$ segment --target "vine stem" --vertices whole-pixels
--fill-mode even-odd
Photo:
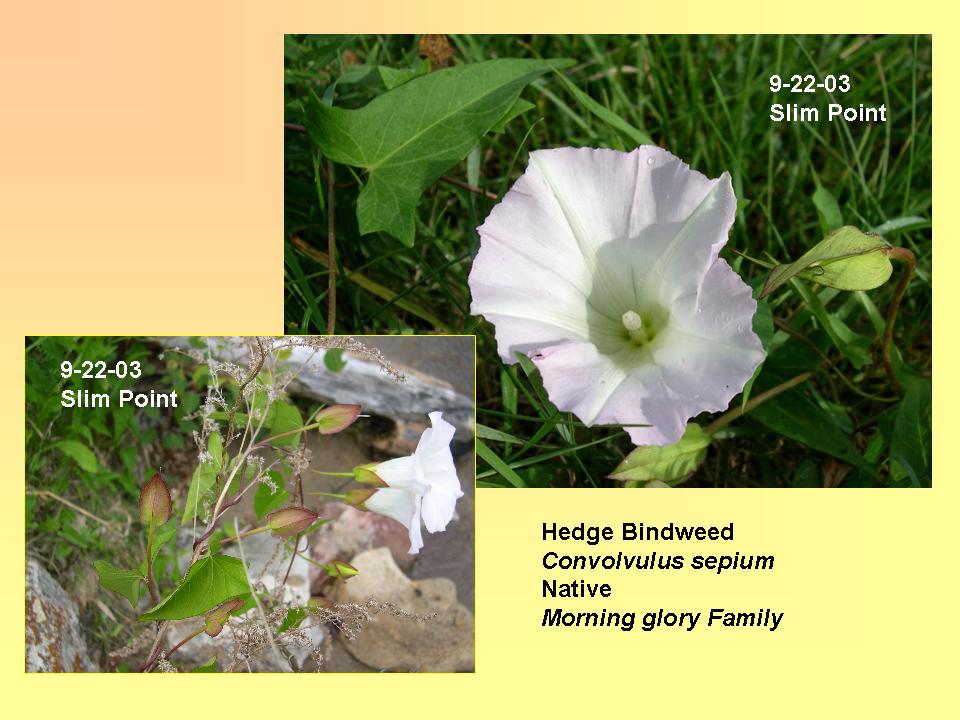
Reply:
[[[154,532],[154,524],[151,520],[148,531],[146,554],[146,580],[153,605],[158,604],[159,599],[153,575],[153,554]]]
[[[220,542],[221,546],[239,540],[247,538],[256,534],[270,530],[269,525],[243,532],[236,536],[225,536]]]
[[[490,200],[495,201],[498,199],[497,195],[491,191],[487,191],[463,181],[457,179],[449,176],[441,176],[440,180],[449,184],[463,189],[475,194],[483,196]]]
[[[161,621],[159,624],[157,634],[146,661],[140,666],[140,672],[146,672],[152,666],[159,654],[160,650],[160,645],[164,635],[169,626],[168,621]]]
[[[745,404],[727,412],[722,415],[705,428],[705,432],[711,436],[741,416],[750,412],[760,404],[804,382],[812,377],[814,373],[809,371],[800,374],[788,380],[753,397]]]
[[[181,647],[204,631],[205,625],[199,627],[176,644],[164,655],[168,659]],[[149,663],[143,671],[144,672],[151,672],[159,658],[159,652]]]
[[[241,384],[238,389],[237,398],[231,410],[229,418],[227,437],[233,437],[235,415],[238,410],[246,389],[249,384],[254,380],[261,370],[266,360],[266,352],[259,337],[256,340],[259,351],[259,357],[247,377]]]
[[[313,496],[318,496],[329,497],[337,499],[345,502],[347,496],[345,494],[341,494],[317,491],[306,493]]]
[[[813,341],[801,332],[792,327],[784,321],[778,318],[774,318],[775,325],[781,330],[805,343],[821,358],[824,369],[832,372],[853,392],[869,400],[886,403],[897,402],[899,398],[874,395],[861,390],[842,373],[836,366],[840,359],[832,360],[825,354],[820,349]]]
[[[895,374],[891,356],[892,337],[899,308],[909,283],[915,271],[916,265],[916,259],[914,254],[911,250],[901,247],[889,247],[884,251],[891,260],[897,260],[906,266],[897,284],[888,312],[882,343],[882,355],[887,374],[891,384],[898,393],[902,394],[902,387]]]
[[[319,428],[321,423],[317,422],[306,426],[281,433],[264,439],[251,446],[251,450],[258,448],[265,447],[276,440],[285,437]]]
[[[296,556],[296,550],[299,546],[299,544],[303,533],[298,533],[295,538],[294,543],[294,552],[291,556],[286,572],[284,576],[283,584],[286,585]],[[297,496],[301,507],[305,505],[302,483],[302,474],[300,470],[296,474]],[[306,437],[302,438],[302,447],[306,449]]]

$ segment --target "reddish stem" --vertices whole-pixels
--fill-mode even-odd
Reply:
[[[899,247],[891,247],[884,250],[890,260],[897,260],[906,266],[898,282],[888,311],[882,343],[882,355],[887,374],[891,384],[897,392],[902,394],[902,387],[895,374],[891,354],[892,339],[897,315],[908,285],[915,271],[916,265],[916,259],[914,254],[910,249]]]

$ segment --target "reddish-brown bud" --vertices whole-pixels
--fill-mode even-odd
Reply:
[[[215,608],[207,614],[204,618],[205,627],[204,632],[210,636],[215,637],[220,634],[230,615],[241,608],[244,604],[243,598],[234,598],[223,603]]]
[[[359,415],[362,406],[356,404],[335,404],[324,408],[316,414],[315,420],[318,425],[318,430],[321,435],[328,435],[338,433],[353,424]]]
[[[296,535],[311,526],[318,518],[319,514],[304,507],[292,507],[274,511],[266,516],[268,524],[274,536],[284,538]]]
[[[345,495],[344,502],[349,505],[361,510],[366,510],[365,503],[373,494],[377,492],[377,488],[357,488],[349,490]]]
[[[146,485],[142,488],[139,501],[140,516],[143,524],[158,526],[164,524],[170,517],[172,510],[172,501],[168,487],[161,478],[160,474],[156,473]]]

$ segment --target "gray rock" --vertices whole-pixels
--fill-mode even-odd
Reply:
[[[327,563],[333,560],[342,560],[348,562],[355,556],[367,550],[379,547],[388,548],[398,566],[407,570],[417,556],[409,554],[410,543],[408,530],[400,523],[377,513],[361,511],[341,503],[325,503],[321,509],[321,515],[335,519],[320,528],[312,538],[312,558],[319,563]],[[312,565],[313,579],[323,581],[326,573]]]
[[[375,670],[359,662],[344,646],[342,641],[329,635],[322,647],[322,661],[320,667],[321,672],[337,673],[358,672],[374,672]]]
[[[343,638],[343,646],[360,662],[377,670],[434,672],[473,671],[474,623],[472,613],[457,601],[456,585],[446,577],[412,581],[405,576],[395,563],[388,548],[379,548],[361,553],[351,562],[361,573],[339,584],[335,591],[335,600],[339,603],[362,603],[370,598],[391,603],[402,610],[425,619],[395,616],[388,613],[374,614],[367,626],[352,639]]]
[[[241,661],[232,669],[236,672],[272,672],[315,671],[311,657],[315,648],[322,648],[328,636],[325,626],[304,622],[302,639],[287,635],[275,639],[276,653],[268,646],[247,662]],[[238,639],[236,632],[240,622],[257,618],[256,609],[239,618],[232,618],[220,635],[212,637],[202,633],[188,642],[171,657],[171,661],[183,670],[190,670],[209,661],[213,657],[217,657],[217,669],[222,672],[234,657]],[[200,620],[173,621],[167,635],[169,646],[190,634],[199,626]]]
[[[310,552],[305,539],[301,538],[298,554],[290,565],[290,555],[284,551],[284,542],[267,533],[261,533],[242,540],[238,543],[231,543],[221,548],[224,554],[245,559],[248,575],[251,583],[262,583],[267,591],[272,592],[282,584],[286,575],[286,583],[283,587],[283,601],[300,606],[305,605],[310,598],[309,581],[310,563],[300,554],[309,556]],[[290,571],[287,577],[287,570],[289,565]]]
[[[81,633],[78,612],[74,602],[50,574],[34,559],[28,557],[26,571],[26,672],[67,672],[96,671],[100,670],[88,656],[86,645]]]
[[[472,398],[454,390],[449,383],[400,365],[395,366],[406,375],[406,382],[399,383],[375,362],[350,353],[345,354],[346,365],[339,373],[326,370],[323,361],[325,351],[295,346],[286,360],[287,367],[300,373],[288,388],[289,394],[323,402],[360,403],[365,411],[397,420],[420,420],[431,411],[443,411],[445,419],[457,427],[457,436],[463,441],[472,441],[474,425],[474,406]],[[237,337],[213,337],[208,339],[213,357],[245,366],[250,356],[244,339]],[[156,337],[154,341],[168,348],[188,349],[191,340],[185,337]],[[460,342],[455,345],[457,352],[466,352],[473,362],[473,347]],[[451,337],[437,340],[454,342],[462,339]],[[421,341],[421,337],[412,337],[411,341]]]

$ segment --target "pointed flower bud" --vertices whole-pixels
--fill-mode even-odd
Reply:
[[[321,435],[328,435],[341,432],[356,421],[362,407],[357,404],[335,404],[322,409],[315,415],[315,420],[318,424],[318,430]]]
[[[325,565],[328,575],[333,578],[348,578],[359,574],[359,570],[347,562],[339,560],[335,560]]]
[[[205,625],[204,632],[211,637],[215,637],[220,634],[230,615],[241,608],[244,604],[243,598],[234,598],[223,603],[215,608],[207,614],[204,618]]]
[[[146,485],[142,488],[139,501],[140,517],[143,524],[158,526],[163,524],[169,519],[172,509],[171,495],[167,486],[161,478],[160,474],[156,473]]]
[[[345,494],[344,502],[349,505],[361,510],[366,510],[365,503],[377,492],[377,488],[356,488],[349,491]]]
[[[387,483],[383,479],[379,477],[373,469],[379,463],[373,463],[368,465],[358,466],[353,469],[354,480],[359,483],[376,487],[387,487]]]
[[[298,534],[313,524],[320,514],[304,507],[289,507],[269,513],[266,518],[273,535],[282,538],[291,537]]]

